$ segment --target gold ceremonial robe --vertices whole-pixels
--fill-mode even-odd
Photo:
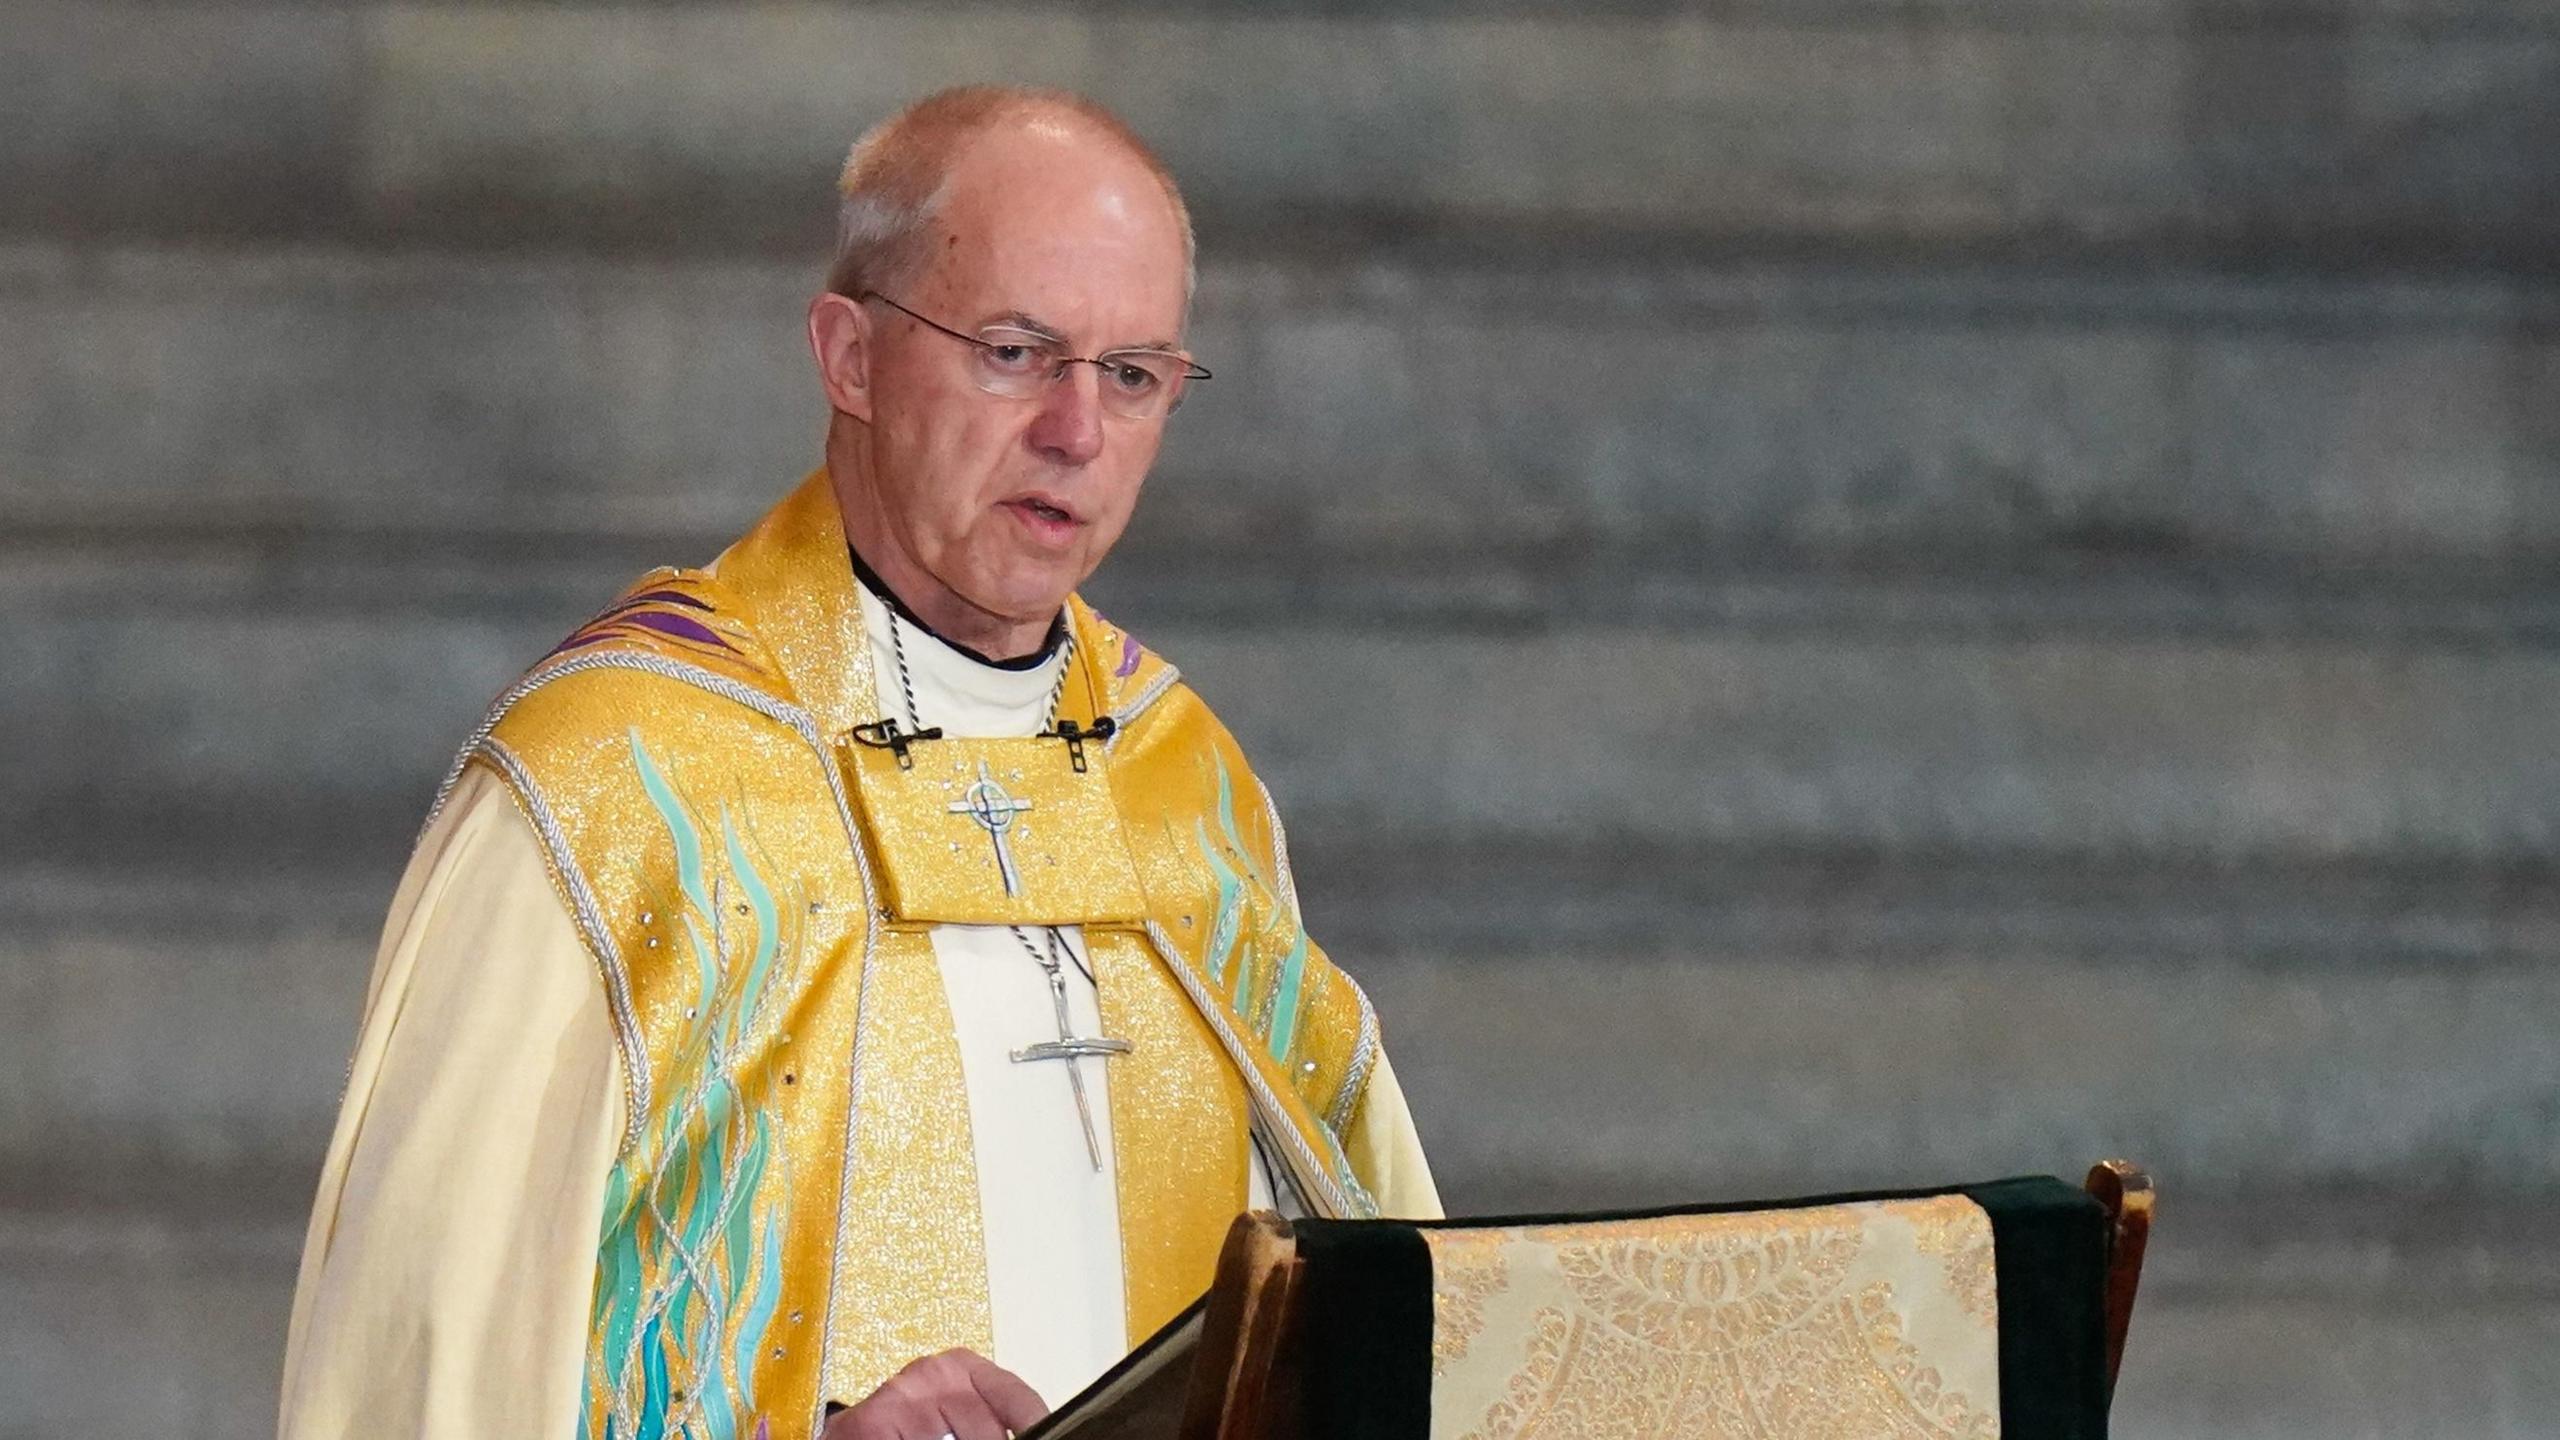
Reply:
[[[615,1040],[623,1117],[603,1182],[595,1283],[582,1356],[581,1432],[590,1436],[808,1434],[828,1399],[858,1399],[911,1357],[956,1344],[988,1348],[988,1304],[966,1095],[926,932],[937,921],[1081,924],[1111,1033],[1137,1042],[1110,1070],[1128,1331],[1140,1338],[1206,1285],[1224,1225],[1243,1204],[1247,1131],[1259,1133],[1299,1201],[1317,1214],[1373,1214],[1375,1137],[1360,1135],[1380,1054],[1368,1004],[1299,929],[1279,823],[1233,741],[1166,664],[1077,601],[1069,606],[1074,645],[1059,713],[1088,731],[1108,717],[1117,733],[1086,744],[1084,794],[1105,797],[1127,884],[1046,885],[1033,864],[1013,914],[959,913],[933,879],[984,865],[986,834],[960,806],[916,806],[889,794],[932,750],[901,767],[849,738],[884,713],[831,495],[815,476],[708,571],[654,573],[511,688],[457,766],[456,782],[500,778],[539,843],[556,894],[594,965]],[[316,1213],[304,1289],[331,1263],[325,1217]],[[298,1303],[295,1372],[315,1343]],[[342,1121],[339,1152],[359,1142]]]

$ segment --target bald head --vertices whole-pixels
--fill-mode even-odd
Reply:
[[[809,340],[829,402],[828,467],[849,542],[891,589],[941,635],[998,657],[1035,650],[1067,597],[1095,570],[1127,524],[1188,374],[1141,392],[1129,376],[1159,373],[1131,357],[1147,351],[1192,371],[1184,344],[1192,257],[1188,217],[1165,169],[1117,119],[1081,98],[1048,92],[969,88],[929,97],[863,138],[847,162],[840,252],[809,312]],[[1162,399],[1163,409],[1132,408],[1132,396]]]
[[[1186,308],[1194,284],[1195,248],[1189,214],[1169,170],[1124,122],[1093,100],[1060,90],[980,85],[947,89],[917,101],[868,132],[853,146],[841,175],[838,238],[826,289],[850,297],[873,291],[894,294],[911,289],[932,263],[935,226],[965,161],[992,138],[1006,151],[1054,147],[1127,162],[1143,171],[1160,191],[1180,235]]]

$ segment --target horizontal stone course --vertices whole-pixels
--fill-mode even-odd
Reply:
[[[2560,581],[2528,560],[2483,564],[2449,556],[2398,567],[2271,563],[2260,557],[2009,556],[1950,553],[1845,558],[1657,538],[1654,543],[1517,545],[1461,550],[1425,542],[1368,546],[1351,537],[1291,544],[1189,529],[1181,514],[1148,508],[1083,593],[1106,613],[1182,628],[1223,627],[1250,632],[1309,625],[1419,634],[1515,635],[1571,627],[1907,638],[2065,638],[2222,643],[2344,643],[2395,649],[2546,650],[2560,644]],[[0,546],[0,604],[34,612],[132,615],[231,608],[376,617],[556,617],[564,627],[657,565],[715,556],[729,537],[707,530],[612,535],[392,527],[359,519],[343,530],[287,522],[27,523]]]
[[[1070,85],[1114,103],[1162,147],[1215,235],[1468,235],[1558,222],[1719,243],[2183,249],[2350,264],[2372,255],[2545,264],[2560,213],[2539,161],[2554,137],[2537,101],[2560,63],[2560,35],[2544,6],[2311,0],[2220,8],[2208,24],[2159,0],[2128,6],[1822,3],[1572,14],[1428,10],[1354,13],[889,6],[250,5],[201,11],[52,4],[27,7],[0,88],[28,98],[1,114],[0,180],[45,228],[180,234],[306,233],[548,243],[560,236],[696,248],[822,238],[828,178],[846,140],[901,101],[940,84],[988,78]]]
[[[1687,1196],[1802,1193],[2083,1166],[2100,1155],[2131,1155],[2194,1197],[2328,1186],[2550,1198],[2560,1179],[2560,1058],[2543,1040],[2560,1020],[2560,979],[2533,967],[2276,972],[2235,965],[2084,964],[2042,953],[1857,956],[1704,946],[1646,954],[1483,952],[1347,958],[1371,995],[1443,1182],[1474,1207],[1666,1202]],[[186,1197],[240,1215],[298,1208],[328,1135],[371,961],[370,927],[301,934],[280,914],[281,937],[27,937],[6,941],[8,1007],[0,1012],[0,1203],[150,1205]]]
[[[2540,966],[2560,942],[2560,899],[2536,866],[2366,861],[2230,864],[2184,856],[2017,851],[1974,854],[1448,837],[1427,847],[1305,823],[1290,829],[1298,885],[1315,938],[1355,964],[1450,954],[1789,954],[1883,964],[2016,959],[2173,971],[2213,965],[2271,974],[2469,973]],[[358,844],[331,843],[313,813],[286,802],[265,806],[268,830],[166,828],[148,845],[97,859],[72,844],[0,863],[0,922],[26,943],[161,947],[191,939],[291,946],[370,940],[415,830],[415,814],[377,815]]]
[[[2560,420],[2544,399],[2560,385],[2560,289],[2518,282],[2352,283],[1827,268],[1340,267],[1212,264],[1192,342],[1220,370],[1173,422],[1141,535],[1171,542],[1438,555],[1642,546],[1838,557],[2113,558],[2193,563],[2544,565],[2560,551]],[[364,258],[341,252],[78,251],[30,245],[0,253],[0,330],[38,339],[0,351],[0,388],[26,399],[0,416],[0,535],[68,525],[96,534],[253,526],[611,535],[731,535],[815,459],[822,415],[797,330],[813,277],[802,265]]]
[[[0,226],[12,234],[92,235],[137,225],[170,233],[277,234],[342,227],[350,220],[350,179],[360,162],[364,19],[354,12],[287,6],[120,6],[36,1],[9,7],[9,44],[0,50],[0,192],[8,195]]]
[[[2205,1192],[2318,1183],[2538,1189],[2556,1174],[2549,1157],[2560,1130],[2560,1067],[2534,1058],[2560,987],[2521,973],[2495,977],[2255,975],[2220,967],[2161,972],[1953,958],[1876,970],[1768,954],[1619,962],[1589,956],[1376,965],[1365,976],[1426,1139],[1451,1171],[1587,1203],[1666,1203],[1707,1188],[1722,1194],[1798,1193],[2069,1167],[2102,1154],[2135,1157],[2173,1187]]]
[[[2438,974],[2541,965],[2560,945],[2560,893],[2543,883],[2541,867],[2347,862],[2237,865],[2183,856],[2020,851],[1966,854],[1720,845],[1650,846],[1614,841],[1411,842],[1346,835],[1302,824],[1292,831],[1294,862],[1308,922],[1316,937],[1349,961],[1542,948],[1571,953],[1802,955],[1886,965],[2023,958],[2174,973],[2198,966],[2314,976],[2411,972]]]
[[[2470,32],[2527,33],[2560,28],[2547,0],[2231,0],[2200,17],[2176,0],[1715,0],[1591,0],[1571,13],[1588,20],[1647,23],[1686,18],[1784,24],[1815,28],[1903,21],[2007,31],[2147,32],[2182,23],[2188,28],[2236,30],[2326,28],[2435,35]],[[1140,20],[1172,11],[1203,15],[1394,23],[1470,16],[1553,21],[1564,19],[1551,0],[1093,0],[1076,8],[1085,15]],[[244,9],[308,15],[418,8],[457,12],[574,8],[609,11],[719,9],[721,0],[440,0],[434,4],[400,6],[397,0],[210,0]],[[208,0],[97,0],[96,9],[150,12],[173,7],[208,8]],[[913,0],[848,0],[834,9],[853,12],[913,10]],[[971,8],[1026,9],[1001,3]]]
[[[2546,719],[2560,709],[2560,654],[2313,642],[2209,645],[2088,638],[1943,639],[1568,628],[1513,637],[1382,633],[1308,626],[1249,633],[1153,625],[1130,620],[1233,724],[1297,823],[1403,844],[1443,837],[1919,851],[2172,855],[2208,860],[2402,856],[2457,864],[2547,863],[2560,843],[2560,774]],[[548,648],[569,622],[242,611],[61,618],[0,633],[0,727],[12,735],[13,764],[0,773],[0,808],[39,816],[57,837],[116,815],[258,828],[260,812],[323,816],[382,835],[406,824],[487,698]]]
[[[259,1234],[244,1257],[227,1238],[182,1227],[173,1232],[147,1223],[124,1227],[130,1238],[102,1255],[94,1245],[60,1254],[43,1232],[0,1237],[0,1288],[13,1302],[0,1308],[0,1349],[10,1360],[0,1371],[0,1440],[37,1440],[58,1434],[183,1435],[210,1440],[261,1440],[274,1434],[283,1349],[296,1267],[289,1248],[279,1256],[276,1233]],[[0,1210],[0,1227],[15,1218]]]
[[[367,930],[336,926],[317,931],[286,902],[268,912],[263,934],[189,937],[185,930],[147,944],[111,934],[62,934],[7,942],[0,1068],[8,1094],[0,1102],[0,1195],[108,1204],[171,1198],[159,1177],[198,1177],[186,1188],[208,1200],[235,1195],[254,1212],[311,1184],[343,1086],[373,947]]]

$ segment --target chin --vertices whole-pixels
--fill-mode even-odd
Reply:
[[[1049,576],[1035,576],[1016,573],[988,586],[981,592],[986,598],[978,602],[981,608],[1003,617],[1028,621],[1046,618],[1055,614],[1080,582],[1080,578],[1070,573]]]
[[[1094,567],[1085,562],[1085,556],[1080,552],[1063,555],[1054,554],[1023,558],[1008,577],[1006,589],[1036,609],[1054,608],[1083,583]]]

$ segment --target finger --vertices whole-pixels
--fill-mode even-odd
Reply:
[[[881,1433],[871,1412],[858,1407],[848,1407],[828,1415],[823,1423],[817,1440],[880,1440]]]
[[[1049,1407],[1035,1390],[1019,1377],[987,1360],[972,1354],[967,1356],[970,1380],[976,1393],[1006,1429],[1017,1433],[1027,1429],[1049,1413]]]
[[[826,1432],[825,1440],[940,1440],[944,1430],[938,1408],[927,1398],[903,1394],[886,1387],[861,1405],[839,1417],[836,1423],[844,1427],[841,1437],[833,1427]]]
[[[947,1434],[954,1440],[1007,1440],[1008,1428],[989,1405],[973,1391],[944,1397],[940,1405],[938,1430],[929,1440],[940,1440],[940,1436]]]

